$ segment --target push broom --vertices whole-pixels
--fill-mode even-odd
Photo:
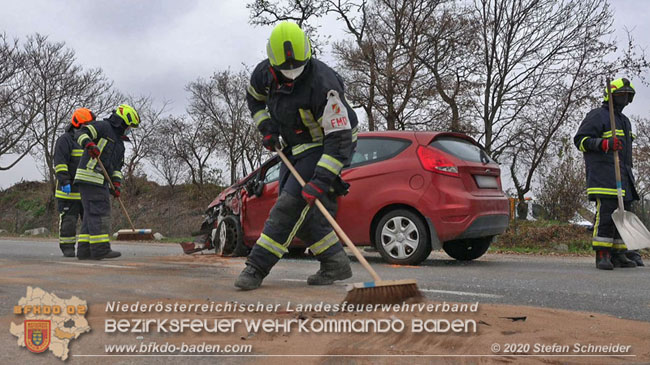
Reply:
[[[123,229],[118,231],[117,240],[154,240],[153,234],[151,229],[136,229],[123,203],[119,197],[116,197],[120,205],[122,210],[126,217],[132,229]],[[113,190],[111,179],[108,174],[104,166],[99,157],[96,159],[105,177],[109,183],[110,190]]]
[[[422,298],[422,294],[419,290],[415,279],[395,280],[382,280],[376,272],[367,261],[331,215],[318,199],[314,202],[318,208],[334,229],[339,237],[348,247],[353,253],[358,260],[374,279],[374,281],[350,284],[347,288],[348,293],[344,301],[351,304],[398,304],[408,299],[419,300]],[[304,186],[305,182],[288,159],[280,149],[276,148],[277,153],[299,183]]]

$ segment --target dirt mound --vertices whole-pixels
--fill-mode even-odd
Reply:
[[[222,189],[215,185],[205,185],[202,189],[190,184],[176,186],[173,189],[142,178],[136,178],[131,185],[126,184],[122,196],[122,200],[134,223],[139,228],[149,228],[166,236],[177,237],[189,237],[192,232],[198,230],[203,219],[203,214],[208,205]],[[56,202],[48,184],[41,182],[22,182],[0,192],[0,209],[3,213],[0,217],[0,228],[20,235],[24,230],[43,226],[48,228],[54,236],[58,234],[58,216]],[[130,227],[117,202],[113,199],[112,212],[112,230],[116,230]]]
[[[51,231],[58,227],[58,214],[52,214],[56,209],[54,198],[48,192],[49,189],[47,183],[27,181],[18,183],[8,189],[0,191],[0,224],[0,228],[13,233],[22,233],[28,229],[40,227],[46,227]]]

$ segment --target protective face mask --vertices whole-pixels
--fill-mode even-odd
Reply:
[[[289,79],[294,80],[299,77],[304,70],[305,66],[306,65],[304,65],[297,68],[288,70],[280,70],[283,76]]]
[[[622,93],[617,95],[613,95],[613,101],[614,105],[619,107],[623,107],[629,104],[630,100],[629,95],[628,93]]]

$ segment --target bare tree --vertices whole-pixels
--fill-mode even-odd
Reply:
[[[173,190],[176,185],[184,180],[188,174],[188,168],[183,159],[179,157],[174,148],[171,148],[170,143],[171,138],[169,133],[174,132],[170,129],[173,117],[169,116],[157,121],[157,128],[152,128],[153,134],[150,138],[151,147],[151,152],[145,157],[150,163],[157,175],[164,180],[167,185]]]
[[[162,142],[167,148],[171,149],[174,153],[184,164],[189,171],[191,182],[199,188],[205,184],[211,182],[216,182],[217,176],[214,176],[211,162],[211,158],[217,153],[217,147],[219,143],[218,133],[210,121],[203,119],[194,119],[188,120],[186,116],[165,118],[161,131],[167,138]]]
[[[606,39],[612,30],[613,16],[606,2],[595,0],[524,0],[520,1],[494,0],[475,0],[475,10],[480,23],[481,54],[483,61],[476,80],[482,85],[477,112],[482,124],[480,137],[493,156],[507,160],[518,195],[521,200],[530,189],[535,172],[544,159],[550,144],[556,140],[558,131],[576,123],[582,118],[586,106],[593,102],[593,97],[601,88],[602,76],[609,70],[616,69],[619,63],[608,63],[603,60],[617,49],[615,43]]]
[[[369,2],[337,1],[329,1],[330,10],[344,21],[347,32],[352,38],[334,44],[334,54],[339,58],[339,67],[347,82],[349,99],[356,106],[361,106],[366,112],[369,130],[380,129],[385,122],[385,128],[390,130],[395,129],[430,127],[436,107],[432,103],[433,91],[424,64],[418,59],[424,39],[422,32],[430,25],[429,20],[443,0],[375,0]]]
[[[19,104],[26,90],[20,81],[24,71],[24,54],[20,51],[17,39],[11,40],[4,33],[0,35],[0,157],[13,153],[18,153],[17,157],[6,166],[0,166],[0,170],[9,170],[28,154],[37,142],[24,138],[35,116],[35,113],[18,116],[16,111],[20,110]]]
[[[371,132],[377,129],[377,121],[380,117],[379,113],[374,109],[374,102],[377,97],[377,82],[379,77],[376,67],[369,67],[376,64],[376,55],[371,43],[366,41],[367,23],[368,25],[367,0],[360,1],[343,0],[345,1],[329,1],[327,10],[335,13],[344,22],[346,31],[352,38],[351,40],[337,42],[334,46],[334,54],[339,57],[340,66],[348,68],[347,78],[346,82],[348,99],[357,107],[363,108],[367,118],[368,128]],[[354,59],[358,62],[345,61]]]
[[[540,186],[537,190],[537,196],[540,205],[544,208],[547,218],[567,222],[574,218],[579,208],[584,206],[586,202],[585,185],[584,187],[585,175],[584,165],[570,137],[565,137],[557,147],[551,149],[554,153],[553,159],[558,160],[553,163],[542,167],[541,181]]]
[[[376,0],[366,5],[362,12],[364,18],[364,32],[361,39],[336,43],[333,51],[339,58],[341,65],[340,69],[343,76],[349,81],[348,86],[350,98],[353,104],[363,105],[367,113],[380,114],[387,130],[411,128],[423,125],[431,119],[427,113],[428,106],[432,95],[428,76],[424,71],[424,66],[418,59],[418,53],[422,39],[421,32],[424,21],[433,14],[440,1],[436,0]],[[373,120],[372,128],[377,128],[379,120]],[[346,13],[340,17],[348,17]]]
[[[53,160],[54,148],[59,129],[66,126],[74,109],[81,107],[86,107],[98,114],[106,111],[113,107],[115,102],[111,91],[112,83],[107,80],[100,69],[85,70],[75,63],[74,51],[66,47],[64,43],[49,42],[46,36],[37,34],[28,38],[24,47],[26,71],[20,83],[29,91],[23,97],[21,103],[22,109],[19,114],[26,118],[35,115],[34,122],[29,125],[30,138],[37,142],[36,150],[32,150],[32,154],[41,161],[43,168],[42,173],[54,190],[54,177]]]
[[[199,79],[189,84],[186,89],[191,93],[188,112],[193,118],[204,120],[211,123],[218,136],[220,152],[226,155],[229,167],[231,184],[238,180],[238,166],[246,154],[245,149],[251,147],[248,139],[254,138],[250,130],[256,128],[247,106],[245,91],[249,81],[246,71],[235,73],[229,70],[215,73],[209,80]]]
[[[480,28],[475,15],[469,7],[454,2],[450,2],[437,7],[433,13],[428,8],[416,7],[410,20],[413,24],[414,34],[412,38],[423,37],[416,54],[417,60],[423,64],[431,77],[430,85],[434,87],[436,92],[442,103],[439,107],[439,111],[431,114],[435,119],[427,123],[429,127],[438,128],[455,132],[462,132],[475,133],[475,129],[472,125],[472,117],[469,112],[475,103],[474,95],[479,84],[473,80],[480,66],[479,47],[479,39],[476,35]],[[442,126],[436,126],[436,121],[446,121]]]
[[[242,155],[241,158],[242,176],[248,175],[249,171],[251,172],[260,166],[264,157],[268,155],[263,147],[261,142],[262,140],[259,132],[255,125],[249,124],[244,129],[242,132],[243,138],[241,151]]]
[[[141,122],[140,127],[130,129],[128,146],[124,162],[124,174],[128,189],[134,187],[133,183],[135,175],[144,175],[142,164],[143,160],[148,159],[154,152],[154,136],[160,127],[160,122],[170,102],[164,102],[159,106],[155,106],[151,97],[139,96],[141,97],[128,97],[126,102],[135,108],[140,118]]]
[[[534,103],[536,97],[551,96],[550,89],[557,90],[553,85],[566,80],[566,66],[572,66],[574,57],[583,54],[585,49],[599,52],[594,55],[602,60],[603,52],[599,37],[611,31],[611,15],[606,4],[599,1],[555,1],[529,0],[513,2],[505,0],[476,0],[476,11],[480,20],[481,53],[483,60],[480,76],[483,87],[478,113],[482,120],[483,137],[486,148],[497,158],[512,141],[511,129],[529,108],[538,109],[541,105]],[[551,101],[555,102],[564,95],[555,94]],[[586,45],[582,42],[594,42],[599,43]],[[589,49],[597,45],[598,49]]]

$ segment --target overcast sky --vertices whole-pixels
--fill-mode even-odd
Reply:
[[[49,36],[50,41],[63,41],[76,52],[78,63],[86,67],[101,67],[119,91],[135,95],[149,95],[158,101],[167,100],[171,102],[171,112],[177,114],[184,112],[187,101],[185,85],[199,77],[209,77],[214,71],[229,68],[237,70],[244,64],[253,66],[265,57],[265,45],[271,28],[248,25],[249,14],[244,1],[233,0],[137,1],[116,0],[106,1],[81,0],[77,1],[26,0],[14,1],[4,0],[0,8],[0,32],[5,32],[8,36],[22,39],[36,32]],[[619,41],[625,41],[624,26],[632,30],[637,42],[647,49],[650,44],[650,1],[612,0],[612,5],[616,13],[616,35]],[[41,177],[32,158],[27,158],[10,171],[0,172],[0,189],[5,188],[20,180],[40,180]],[[650,96],[650,89],[636,84],[638,92],[634,103],[626,110],[626,114],[649,115],[646,101]],[[320,29],[336,38],[344,35],[338,23],[330,22],[340,28]],[[324,54],[325,61],[331,60]]]

